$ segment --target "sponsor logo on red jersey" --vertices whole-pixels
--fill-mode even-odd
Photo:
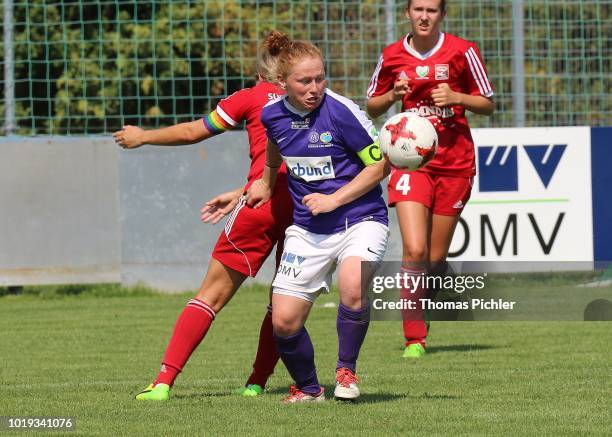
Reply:
[[[418,65],[415,70],[417,75],[416,79],[418,80],[429,79],[428,75],[429,73],[429,66],[424,66]]]
[[[435,79],[438,80],[448,80],[449,78],[449,65],[447,64],[436,64],[435,67]]]

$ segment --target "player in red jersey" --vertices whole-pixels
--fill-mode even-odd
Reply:
[[[390,207],[395,205],[403,242],[402,269],[409,275],[421,275],[428,271],[434,274],[443,274],[446,270],[446,259],[453,234],[461,213],[470,196],[472,181],[475,171],[474,146],[465,113],[467,109],[475,114],[490,115],[494,112],[493,92],[484,63],[475,44],[450,34],[441,32],[440,26],[446,14],[446,0],[408,0],[406,16],[410,21],[412,29],[408,35],[384,49],[373,74],[367,93],[367,109],[370,116],[377,117],[383,114],[397,101],[401,101],[403,110],[416,112],[432,121],[438,133],[439,147],[436,155],[426,167],[412,172],[394,170],[390,177],[388,187]],[[406,342],[404,357],[420,357],[425,353],[427,330],[422,313],[406,316],[403,325]],[[415,299],[425,296],[426,290],[401,290]]]
[[[262,177],[264,167],[267,137],[260,119],[261,108],[284,91],[275,84],[277,78],[276,71],[277,55],[291,40],[283,33],[274,30],[268,35],[259,51],[257,64],[258,82],[254,87],[240,90],[220,102],[215,110],[203,119],[154,130],[146,130],[133,126],[127,126],[113,134],[116,142],[124,148],[135,148],[144,144],[159,145],[179,145],[196,143],[235,127],[245,120],[249,139],[251,164],[246,186],[235,191],[222,194],[209,201],[202,209],[202,220],[214,224],[231,211],[224,230],[221,234],[214,249],[208,269],[196,297],[188,302],[179,317],[163,358],[160,372],[154,382],[135,398],[142,400],[168,400],[170,388],[192,353],[203,339],[216,315],[230,299],[248,276],[255,276],[276,243],[276,263],[280,261],[285,230],[292,222],[293,207],[288,191],[286,170],[284,166],[280,170],[281,179],[270,202],[258,209],[251,208],[240,195],[246,191],[254,181]],[[252,373],[241,393],[247,396],[254,396],[261,393],[279,358],[272,334],[271,307],[269,307],[262,323],[258,349]]]

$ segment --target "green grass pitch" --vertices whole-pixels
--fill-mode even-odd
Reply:
[[[38,295],[0,296],[0,416],[73,416],[76,420],[77,434],[84,435],[466,435],[542,435],[611,434],[612,399],[612,324],[608,322],[433,322],[428,356],[416,362],[400,358],[403,349],[400,322],[372,322],[358,365],[362,395],[358,403],[343,403],[331,400],[320,404],[284,405],[280,402],[291,381],[281,363],[270,381],[267,393],[259,398],[242,398],[233,393],[247,378],[256,347],[259,325],[267,300],[266,286],[243,288],[215,321],[209,334],[177,380],[169,403],[138,403],[132,396],[152,381],[179,312],[191,295],[161,295],[139,290],[123,291],[117,286],[97,286],[80,295],[78,286]],[[322,305],[337,300],[337,293],[318,299],[307,326],[314,341],[319,377],[329,394],[333,393],[334,371],[337,349],[335,318],[337,309]]]

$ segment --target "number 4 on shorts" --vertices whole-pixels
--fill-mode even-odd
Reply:
[[[406,195],[410,191],[409,178],[410,175],[405,173],[406,174],[402,174],[397,183],[395,189],[402,192],[402,195]]]

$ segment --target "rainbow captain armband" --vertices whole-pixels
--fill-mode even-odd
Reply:
[[[382,153],[380,149],[378,141],[377,141],[370,145],[367,146],[357,153],[359,157],[366,166],[374,165],[382,161],[383,159]]]
[[[216,110],[214,110],[203,119],[205,127],[214,135],[222,133],[231,128],[232,126],[228,123],[218,114]]]

